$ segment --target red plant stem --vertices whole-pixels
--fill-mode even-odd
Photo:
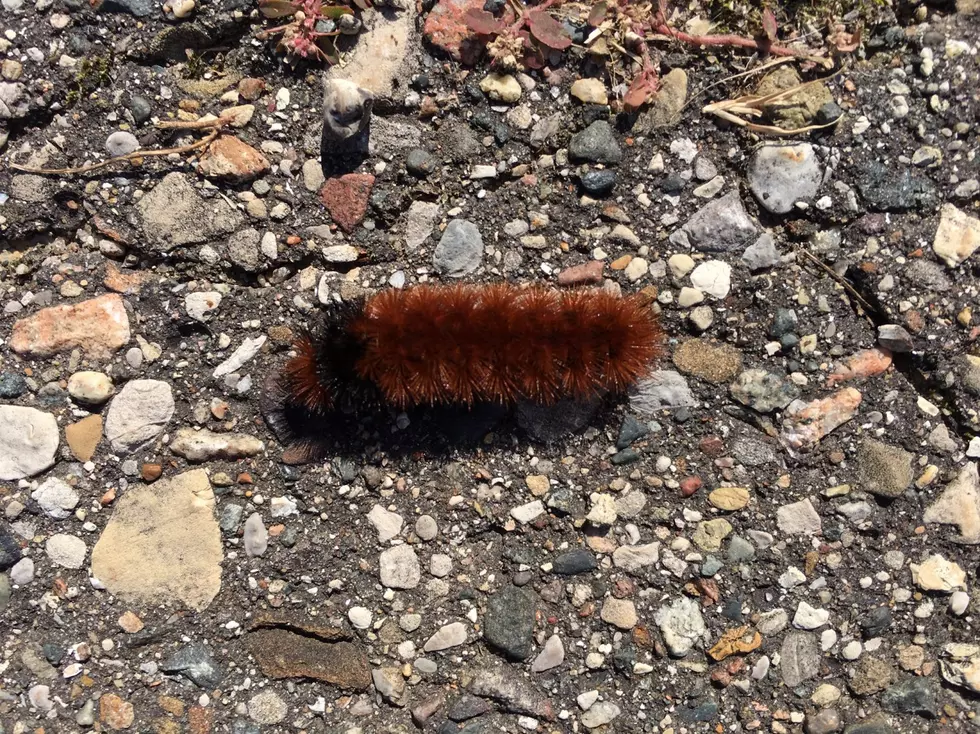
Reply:
[[[731,34],[694,36],[672,28],[664,22],[653,26],[653,31],[662,35],[668,36],[685,43],[698,46],[722,46],[746,48],[761,51],[776,56],[787,56],[794,57],[804,55],[797,51],[787,47],[764,43],[760,43],[753,39]]]

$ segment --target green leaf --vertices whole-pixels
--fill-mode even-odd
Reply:
[[[336,20],[345,15],[353,15],[353,10],[346,6],[328,6],[321,8],[320,15],[325,18],[329,19]]]

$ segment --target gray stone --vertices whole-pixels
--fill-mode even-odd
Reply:
[[[58,425],[54,416],[34,408],[9,405],[0,405],[0,423],[4,428],[0,433],[0,480],[8,481],[33,476],[54,465],[55,457],[60,441]]]
[[[165,672],[178,673],[199,687],[208,690],[218,688],[224,677],[224,673],[215,660],[207,646],[201,642],[193,642],[183,646],[160,664],[160,669]]]
[[[617,141],[613,130],[609,123],[603,120],[596,120],[584,130],[572,136],[568,148],[569,154],[572,159],[596,163],[615,164],[620,162],[623,157],[622,151]]]
[[[144,242],[152,251],[167,252],[177,247],[208,242],[237,230],[244,223],[244,215],[219,196],[210,200],[203,199],[187,175],[177,172],[172,172],[166,176],[136,204],[136,211],[145,236]]]
[[[690,245],[696,249],[708,252],[724,252],[741,248],[759,235],[759,230],[746,211],[737,191],[733,191],[705,205],[689,219],[682,229]]]
[[[506,657],[516,660],[526,660],[531,654],[535,619],[535,598],[529,591],[513,586],[506,586],[488,599],[486,613],[484,619],[484,639],[490,647],[502,652]]]
[[[742,256],[742,260],[750,271],[756,271],[776,266],[780,261],[780,255],[773,238],[769,233],[765,232],[751,245],[747,247]]]
[[[273,726],[283,721],[288,716],[288,706],[276,692],[270,689],[266,689],[254,696],[248,701],[247,710],[250,717],[257,723],[264,726]]]
[[[931,207],[935,205],[937,198],[936,187],[926,175],[914,173],[908,168],[897,170],[887,167],[880,161],[872,157],[858,172],[857,186],[868,207],[874,211],[891,211],[898,212]]]
[[[465,219],[453,219],[447,226],[433,254],[433,265],[439,273],[452,277],[461,277],[475,271],[480,265],[483,255],[483,240],[477,225]]]
[[[469,690],[474,695],[494,700],[502,710],[509,713],[526,715],[541,719],[554,720],[556,712],[551,701],[541,696],[533,685],[522,677],[520,673],[506,665],[493,665],[485,664],[474,670]]]
[[[413,548],[406,545],[400,545],[388,549],[381,553],[379,563],[379,572],[381,583],[388,588],[397,589],[412,589],[418,586],[421,579],[421,570],[418,558]]]
[[[758,148],[749,164],[747,174],[750,189],[762,207],[773,213],[782,214],[791,211],[797,201],[809,201],[814,198],[823,180],[823,168],[812,146],[806,143],[793,145],[768,144]]]
[[[651,372],[649,377],[639,382],[630,392],[630,403],[633,410],[642,415],[651,415],[662,409],[695,406],[696,400],[685,378],[676,371],[664,370]]]
[[[261,269],[261,258],[260,254],[261,234],[257,229],[248,228],[234,233],[228,238],[226,256],[232,265],[248,272],[256,272]]]
[[[730,390],[733,397],[741,403],[759,412],[766,413],[785,408],[800,395],[799,388],[790,380],[784,376],[761,369],[750,369],[742,372],[731,385]]]
[[[781,532],[790,536],[803,535],[810,536],[820,534],[822,526],[820,517],[812,505],[809,499],[804,500],[779,507],[776,513],[777,525]]]
[[[153,441],[161,434],[174,413],[175,405],[171,387],[168,383],[155,380],[135,380],[126,384],[110,403],[105,424],[105,434],[115,452],[123,454],[132,453],[139,450]]]
[[[679,597],[669,604],[658,609],[654,617],[655,621],[664,637],[664,641],[671,655],[678,657],[685,657],[703,637],[707,632],[698,602],[688,597]]]
[[[25,117],[29,109],[29,101],[27,98],[27,89],[24,84],[17,82],[0,82],[0,119],[7,120]]]
[[[105,145],[107,153],[113,157],[122,156],[134,152],[140,148],[139,140],[132,133],[125,131],[116,131],[109,135],[106,141]]]
[[[886,324],[878,327],[878,334],[877,341],[880,346],[893,352],[900,353],[904,353],[911,352],[913,348],[913,342],[912,337],[906,329],[899,325],[895,324]]]
[[[808,715],[805,724],[805,730],[806,734],[832,734],[841,730],[842,724],[842,720],[839,712],[835,709],[831,708],[827,708],[812,715]]]
[[[789,632],[784,639],[780,652],[780,668],[782,679],[787,686],[794,688],[802,683],[815,677],[819,674],[821,656],[820,647],[814,635],[804,632]]]
[[[430,236],[439,217],[440,204],[433,202],[413,201],[408,210],[405,227],[405,246],[410,252],[419,248]]]
[[[438,630],[428,639],[423,648],[425,652],[432,652],[439,651],[463,644],[466,640],[467,631],[465,625],[460,622],[455,622],[444,626]]]
[[[247,519],[245,523],[243,539],[243,545],[247,556],[251,557],[262,556],[266,552],[268,545],[268,531],[263,522],[260,514],[256,512],[251,514]]]
[[[881,703],[883,710],[901,713],[916,713],[935,718],[938,714],[939,685],[937,681],[923,677],[911,677],[892,685],[881,694]]]

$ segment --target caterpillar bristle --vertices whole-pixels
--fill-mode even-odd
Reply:
[[[662,335],[655,313],[640,296],[619,297],[603,290],[560,291],[546,288],[499,285],[420,286],[403,290],[385,290],[363,301],[329,306],[322,325],[296,340],[296,353],[283,370],[283,387],[291,404],[317,415],[333,410],[354,411],[383,403],[400,409],[420,405],[494,403],[509,404],[521,399],[550,404],[564,398],[590,398],[603,391],[622,392],[648,372],[661,349]]]

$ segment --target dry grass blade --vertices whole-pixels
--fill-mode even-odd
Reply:
[[[40,175],[74,175],[91,172],[118,163],[149,157],[159,157],[174,154],[182,155],[205,148],[213,142],[227,125],[233,121],[229,118],[219,118],[187,122],[183,121],[160,122],[155,126],[160,129],[197,130],[209,129],[209,134],[201,140],[190,144],[163,149],[141,150],[72,168],[40,168],[13,163],[9,166],[11,170]]]
[[[830,127],[838,123],[840,117],[822,125],[811,125],[793,129],[786,129],[778,126],[757,124],[743,117],[755,118],[762,117],[768,108],[795,95],[796,93],[810,85],[818,83],[823,80],[815,80],[767,95],[748,95],[709,104],[702,108],[703,113],[712,114],[731,123],[756,133],[780,136],[792,136]]]

